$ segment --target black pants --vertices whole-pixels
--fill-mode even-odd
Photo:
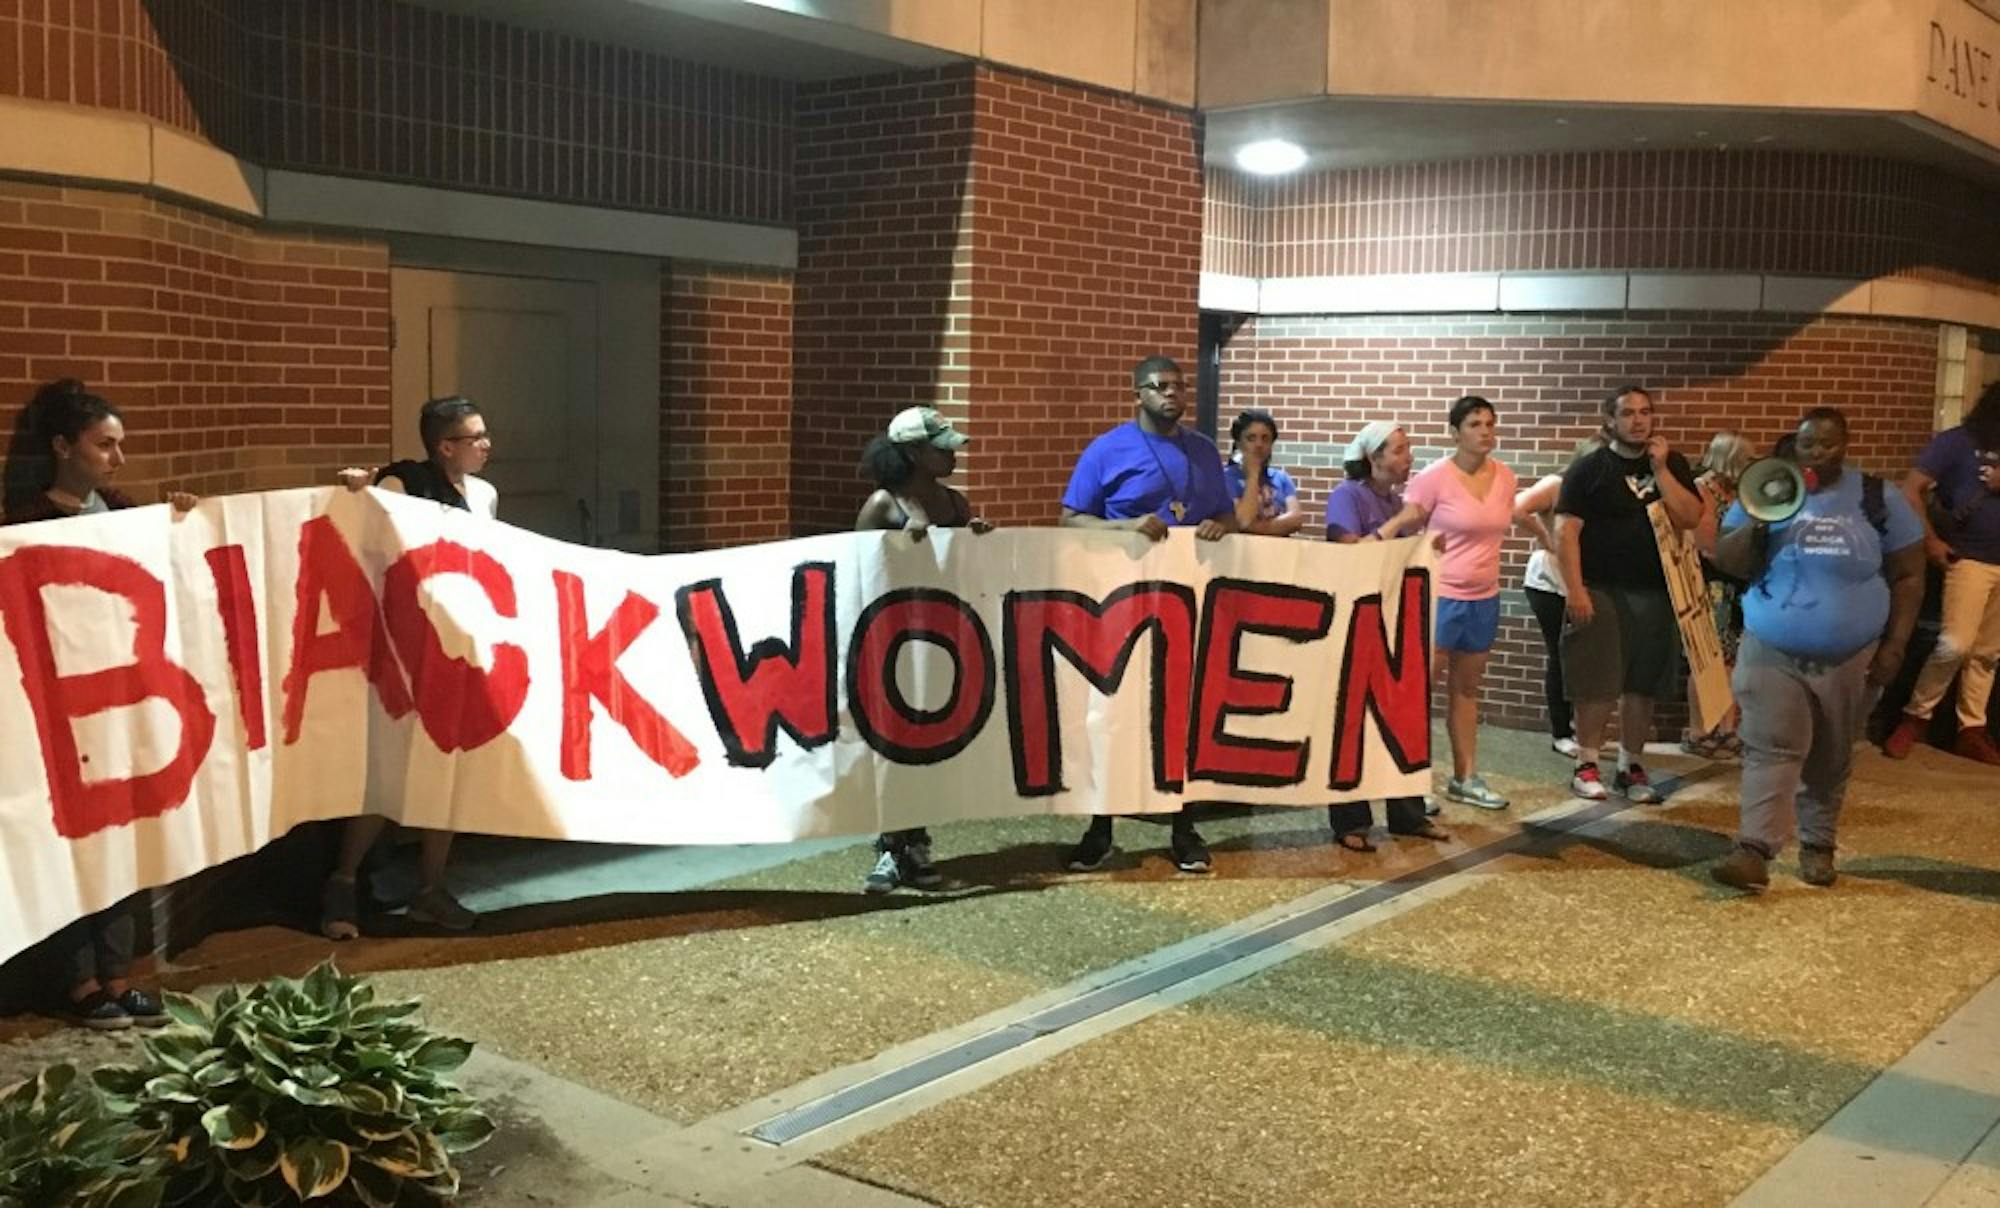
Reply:
[[[1531,587],[1523,589],[1544,640],[1546,654],[1544,684],[1545,699],[1551,737],[1555,739],[1572,738],[1574,733],[1571,705],[1566,698],[1560,649],[1560,640],[1566,613],[1566,600],[1563,595]]]
[[[1391,834],[1414,834],[1423,831],[1427,824],[1424,799],[1420,796],[1386,799],[1385,812],[1387,828]],[[1350,833],[1367,831],[1372,824],[1371,802],[1366,800],[1329,805],[1329,821],[1337,837]]]
[[[1193,817],[1184,810],[1173,815],[1171,822],[1171,834],[1182,834],[1193,830]],[[1107,830],[1111,828],[1113,819],[1120,815],[1097,815],[1092,818],[1088,829],[1093,830],[1102,829]]]
[[[900,855],[912,842],[929,846],[931,840],[926,828],[913,828],[883,833],[878,836],[874,847],[877,852],[894,852]]]
[[[91,980],[102,982],[125,979],[133,963],[136,938],[136,923],[132,901],[127,900],[97,913],[75,921],[61,930],[49,941],[62,955],[69,980],[66,989]]]

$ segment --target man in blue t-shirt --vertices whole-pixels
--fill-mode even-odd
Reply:
[[[1745,631],[1731,683],[1742,711],[1739,733],[1744,745],[1738,842],[1734,851],[1711,870],[1717,882],[1754,893],[1768,886],[1768,863],[1788,842],[1797,823],[1800,879],[1820,887],[1834,883],[1835,831],[1851,767],[1851,750],[1880,687],[1896,675],[1922,598],[1924,528],[1905,497],[1844,469],[1848,424],[1839,409],[1824,406],[1808,412],[1799,426],[1796,457],[1812,488],[1798,513],[1774,525],[1751,520],[1739,500],[1724,517],[1715,564],[1751,583],[1742,598]]]
[[[1174,527],[1193,527],[1196,539],[1215,541],[1238,528],[1218,449],[1210,439],[1181,425],[1189,390],[1179,363],[1162,355],[1140,361],[1133,372],[1138,415],[1094,439],[1080,456],[1063,496],[1061,524],[1066,527],[1134,531],[1158,542]],[[1173,816],[1171,855],[1182,872],[1205,873],[1212,867],[1209,852],[1184,811]],[[1111,815],[1097,815],[1067,861],[1070,869],[1084,872],[1101,866],[1113,849]]]
[[[1904,491],[1925,526],[1926,556],[1945,571],[1939,638],[1919,674],[1903,717],[1884,742],[1884,753],[1898,759],[1908,756],[1956,674],[1959,678],[1955,753],[1984,763],[2000,765],[2000,749],[1987,729],[1987,707],[2000,654],[2000,383],[1988,384],[1964,423],[1934,437],[1904,480]]]

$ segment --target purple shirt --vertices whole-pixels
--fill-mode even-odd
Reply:
[[[1978,477],[1982,456],[1968,429],[1961,425],[1936,435],[1917,458],[1917,467],[1937,482],[1934,498],[1948,518],[1939,534],[1961,556],[1984,563],[2000,563],[2000,496],[1986,487]],[[2000,451],[1987,451],[1984,456],[2000,460]]]
[[[1326,540],[1336,540],[1343,534],[1365,539],[1401,510],[1403,503],[1400,489],[1385,497],[1378,494],[1366,480],[1345,479],[1329,494],[1326,510]]]
[[[1200,433],[1184,428],[1168,438],[1144,432],[1136,422],[1119,425],[1092,441],[1079,458],[1061,501],[1063,506],[1075,512],[1113,520],[1132,519],[1153,513],[1170,525],[1192,525],[1233,512],[1233,502],[1224,481],[1221,456],[1216,445]],[[1176,500],[1183,504],[1183,515],[1176,521],[1171,508]]]

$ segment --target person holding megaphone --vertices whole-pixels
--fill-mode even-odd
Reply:
[[[1834,884],[1836,828],[1851,769],[1852,750],[1879,691],[1899,670],[1923,594],[1924,528],[1903,495],[1869,475],[1846,471],[1847,421],[1837,408],[1819,407],[1807,412],[1798,427],[1794,461],[1772,457],[1752,464],[1740,479],[1738,500],[1725,515],[1713,560],[1720,569],[1750,583],[1742,598],[1745,631],[1731,683],[1740,708],[1743,751],[1738,841],[1733,851],[1710,871],[1716,882],[1753,893],[1769,887],[1769,863],[1797,832],[1800,879],[1815,887]]]

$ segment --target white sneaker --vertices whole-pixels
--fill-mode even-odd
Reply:
[[[1598,765],[1594,762],[1579,764],[1570,782],[1570,790],[1573,796],[1587,800],[1600,801],[1608,799],[1608,791],[1602,780]]]
[[[873,895],[890,893],[901,883],[900,869],[896,853],[888,851],[879,852],[877,862],[864,879],[864,892]]]
[[[1555,752],[1569,758],[1574,759],[1578,756],[1580,749],[1579,745],[1573,737],[1564,737],[1551,740],[1551,748]]]
[[[1509,804],[1507,799],[1490,788],[1479,775],[1475,774],[1462,779],[1448,778],[1445,795],[1453,800],[1480,808],[1492,810],[1506,809]]]

